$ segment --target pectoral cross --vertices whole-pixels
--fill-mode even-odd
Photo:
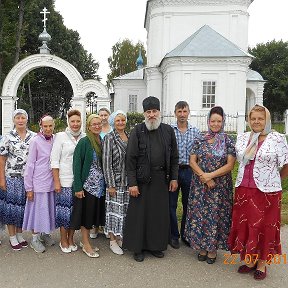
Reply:
[[[41,10],[40,14],[44,14],[44,19],[41,21],[44,23],[43,27],[46,28],[46,22],[48,19],[47,17],[46,19],[46,15],[51,13],[49,12],[48,11],[45,6],[42,11]]]

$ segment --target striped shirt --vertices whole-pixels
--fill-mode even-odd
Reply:
[[[176,123],[171,125],[174,130],[177,142],[179,157],[179,165],[189,165],[190,156],[190,152],[194,143],[195,139],[200,136],[200,132],[198,128],[194,127],[192,127],[188,122],[188,128],[185,133],[182,133],[179,129]]]

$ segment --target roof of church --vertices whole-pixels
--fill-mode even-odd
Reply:
[[[137,70],[136,70],[126,74],[120,76],[113,79],[114,80],[143,80],[144,78],[144,68],[142,68]]]
[[[261,74],[256,71],[252,70],[253,69],[248,69],[247,77],[247,81],[265,81],[261,75]]]
[[[164,58],[175,57],[254,57],[249,54],[227,39],[207,25],[204,25],[198,30],[169,53],[166,54]]]

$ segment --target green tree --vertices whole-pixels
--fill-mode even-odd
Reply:
[[[266,81],[265,86],[263,98],[264,105],[273,113],[277,112],[282,114],[288,107],[288,42],[278,41],[274,40],[265,44],[257,44],[255,48],[249,49],[249,52],[255,57],[251,63],[250,68],[260,73]]]
[[[42,21],[43,17],[40,12],[45,6],[49,12],[47,26],[47,32],[52,36],[52,40],[48,43],[51,53],[66,60],[76,67],[84,79],[93,79],[100,80],[98,73],[99,63],[93,59],[92,54],[87,52],[80,42],[80,37],[78,32],[67,28],[63,23],[63,18],[54,8],[55,0],[0,0],[0,90],[1,92],[4,79],[13,66],[20,60],[30,55],[38,53],[38,48],[41,44],[38,39],[39,34],[43,31],[43,25]],[[73,95],[72,88],[68,80],[63,74],[56,70],[51,68],[40,68],[30,72],[22,81],[19,86],[17,95],[19,99],[18,106],[28,110],[32,120],[37,121],[43,112],[49,112],[55,116],[64,115],[66,110],[70,107],[70,101]],[[47,101],[47,97],[53,98]],[[38,111],[39,106],[42,110]]]
[[[141,53],[144,61],[143,65],[146,65],[147,60],[146,55],[146,51],[143,44],[139,41],[138,43],[134,45],[131,40],[127,39],[122,40],[124,41],[118,41],[112,48],[112,55],[108,59],[109,67],[111,71],[107,76],[107,85],[109,89],[111,87],[112,79],[119,76],[123,75],[136,70],[137,69],[136,64],[137,59],[139,54],[139,50],[141,49]]]

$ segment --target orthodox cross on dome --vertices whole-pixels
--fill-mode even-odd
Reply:
[[[48,19],[46,17],[47,14],[51,14],[49,13],[45,6],[40,13],[41,14],[43,14],[44,18],[42,21],[44,23],[43,26],[43,32],[39,35],[38,39],[42,42],[42,46],[40,48],[39,46],[40,54],[50,54],[50,50],[47,45],[47,43],[51,40],[51,36],[47,33],[46,28],[46,22]]]
[[[41,21],[44,23],[43,27],[46,28],[46,20],[47,22],[48,18],[46,18],[46,15],[51,13],[45,8],[47,7],[44,7],[42,11],[41,10],[40,14],[45,14],[43,15],[44,19]]]

